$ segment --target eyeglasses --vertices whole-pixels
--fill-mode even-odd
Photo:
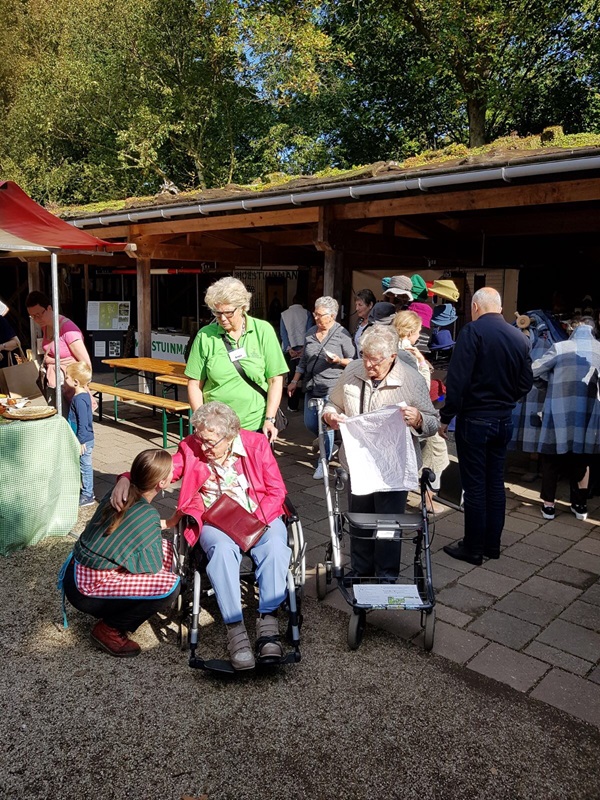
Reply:
[[[331,316],[331,313],[329,312],[319,313],[313,312],[313,317],[317,319],[323,317],[327,316]]]
[[[35,321],[39,319],[45,314],[47,309],[44,310],[30,315],[29,314],[29,318]]]
[[[376,367],[383,363],[392,356],[384,357],[378,360],[373,360],[363,354],[362,359],[363,357],[363,362],[365,366],[369,365],[372,367]]]
[[[196,435],[203,450],[213,450],[223,441],[228,437],[222,436],[221,438],[214,442],[209,441],[204,439],[197,433]]]
[[[240,307],[237,307],[232,310],[224,311],[218,311],[211,308],[210,311],[215,318],[225,317],[223,318],[231,319],[236,312]]]

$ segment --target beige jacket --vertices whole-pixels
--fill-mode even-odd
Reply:
[[[421,433],[411,429],[415,439],[429,437],[438,431],[439,423],[439,416],[432,404],[425,381],[417,371],[405,367],[397,359],[393,368],[377,388],[373,388],[371,381],[367,375],[362,360],[360,359],[349,363],[332,389],[323,413],[331,412],[353,416],[403,402],[418,409],[421,413],[423,420]],[[415,447],[418,465],[421,465],[420,446]],[[340,452],[340,462],[346,466],[343,452]],[[363,398],[363,406],[361,409],[361,394]]]

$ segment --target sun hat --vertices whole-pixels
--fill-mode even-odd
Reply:
[[[370,323],[376,323],[390,325],[396,312],[396,307],[391,303],[383,301],[375,303],[369,315],[368,319]]]
[[[390,284],[391,278],[389,277],[385,277],[381,280],[382,290],[385,292],[388,288]]]
[[[430,350],[442,350],[451,349],[455,343],[450,332],[450,331],[442,329],[432,334],[430,345],[429,344]]]
[[[390,285],[385,291],[385,293],[392,293],[395,295],[407,295],[411,301],[414,299],[412,291],[412,284],[411,279],[406,276],[400,275],[390,277]]]
[[[445,327],[454,323],[457,318],[457,313],[451,303],[444,303],[433,308],[432,324],[439,327]]]
[[[453,281],[444,279],[445,280],[435,280],[431,288],[433,294],[450,300],[454,302],[458,301],[460,294],[456,285]]]
[[[426,302],[429,296],[429,292],[425,280],[418,274],[413,274],[411,277],[412,290],[413,296],[416,301]]]
[[[409,310],[417,314],[421,319],[423,327],[430,329],[433,312],[432,306],[428,304],[420,302],[414,302],[409,305]]]

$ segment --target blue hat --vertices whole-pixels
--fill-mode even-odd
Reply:
[[[430,350],[444,350],[451,349],[455,343],[450,332],[450,331],[442,329],[433,334],[429,346]]]
[[[432,326],[445,327],[454,323],[457,319],[457,314],[455,309],[451,303],[445,303],[434,307],[432,318]]]

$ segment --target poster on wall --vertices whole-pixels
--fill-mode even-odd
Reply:
[[[130,323],[130,301],[89,301],[87,311],[87,330],[127,330]]]

